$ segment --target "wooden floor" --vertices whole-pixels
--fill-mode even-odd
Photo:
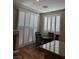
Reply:
[[[23,56],[23,59],[44,59],[44,52],[42,52],[34,47],[36,46],[34,45],[29,45],[27,46],[26,46],[22,48],[19,49],[19,54]]]
[[[35,45],[34,44],[30,45],[29,45],[19,49],[19,51],[18,55],[23,58],[19,58],[20,59],[64,59],[66,58],[60,57],[61,56],[54,54],[56,53],[52,53],[46,50],[43,50],[35,48]],[[13,58],[16,59],[17,59],[17,58]]]

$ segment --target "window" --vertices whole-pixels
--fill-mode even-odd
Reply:
[[[44,22],[44,31],[47,31],[47,17],[45,17]]]
[[[49,33],[51,29],[51,17],[49,15],[48,20],[48,26],[47,24],[48,28],[47,27],[48,31]]]
[[[46,16],[44,19],[44,32],[60,32],[60,16]]]
[[[56,32],[60,32],[60,16],[56,16]]]
[[[19,20],[18,24],[19,34],[19,47],[27,45],[27,43],[34,42],[35,42],[35,32],[36,32],[38,28],[36,27],[38,27],[39,15],[39,14],[34,13],[27,10],[26,11],[22,9],[19,9]]]
[[[55,16],[53,16],[52,19],[51,23],[52,22],[51,32],[55,32]]]

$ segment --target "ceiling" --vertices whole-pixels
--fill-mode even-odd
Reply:
[[[17,3],[19,3],[23,5],[38,11],[39,13],[43,13],[57,10],[64,9],[65,9],[65,0],[39,0],[39,2],[38,2],[35,0],[13,0]],[[43,8],[43,6],[48,6],[48,8]]]

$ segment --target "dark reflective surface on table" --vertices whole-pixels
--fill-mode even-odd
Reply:
[[[64,49],[66,48],[61,48],[64,46],[64,42],[62,42],[58,40],[53,40],[55,41],[52,41],[42,45],[40,45],[40,47],[49,51],[53,53],[55,53],[59,55],[64,57],[64,52],[65,52]],[[63,53],[63,54],[61,54],[61,50]]]

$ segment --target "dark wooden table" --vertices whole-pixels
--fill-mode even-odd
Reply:
[[[59,46],[59,42],[62,43],[60,41],[56,40],[54,41],[52,41],[45,44],[39,46],[39,48],[45,52],[45,59],[54,59],[52,58],[57,59],[65,59],[65,57],[59,54],[61,53],[58,52]],[[58,51],[54,51],[53,46],[57,47],[56,50]],[[48,47],[44,47],[47,45],[48,45]],[[48,44],[52,44],[51,46]],[[52,46],[52,48],[50,47]],[[55,45],[54,46],[54,44],[55,44]]]

